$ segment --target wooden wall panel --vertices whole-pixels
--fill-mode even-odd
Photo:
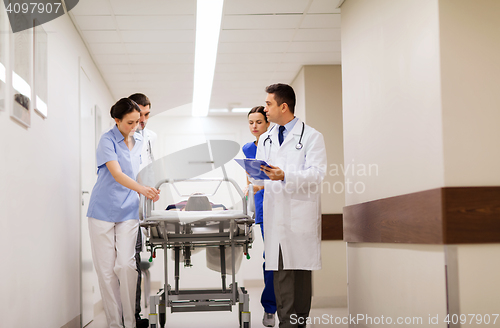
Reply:
[[[342,214],[322,214],[322,240],[343,240],[343,229]]]
[[[426,244],[492,243],[500,243],[500,187],[446,187],[392,197],[344,207],[344,241],[351,242],[411,243]]]

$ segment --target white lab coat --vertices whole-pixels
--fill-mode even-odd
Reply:
[[[281,168],[285,173],[285,181],[277,181],[265,180],[263,210],[266,270],[278,270],[279,245],[282,249],[284,269],[309,270],[321,270],[321,208],[320,204],[321,184],[325,175],[327,162],[324,140],[322,134],[311,127],[305,125],[302,141],[303,146],[301,150],[296,149],[302,130],[302,121],[298,120],[280,147],[278,139],[278,126],[261,135],[259,140],[256,158],[264,160],[269,164]]]
[[[136,132],[139,133],[143,136],[143,148],[141,154],[141,164],[139,170],[139,171],[143,169],[145,167],[153,162],[153,157],[150,153],[150,151],[155,143],[157,138],[157,134],[151,130],[147,128],[145,128],[141,131]]]

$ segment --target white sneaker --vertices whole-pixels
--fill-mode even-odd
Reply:
[[[274,327],[275,325],[275,315],[274,313],[270,313],[264,312],[264,316],[262,322],[265,327]]]

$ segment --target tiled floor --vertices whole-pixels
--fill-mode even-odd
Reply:
[[[204,312],[182,313],[169,313],[167,308],[167,320],[166,327],[171,328],[193,328],[197,327],[210,328],[238,328],[238,318],[237,307],[233,306],[233,312]],[[347,308],[330,308],[328,309],[312,309],[310,315],[312,320],[316,319],[316,324],[309,325],[306,327],[315,328],[332,326],[339,327],[347,327],[347,324],[335,325],[334,321],[336,317],[344,317],[348,315]],[[265,328],[262,324],[263,309],[260,303],[260,298],[261,288],[248,288],[250,298],[251,324],[252,328]],[[100,312],[96,317],[86,328],[107,328],[104,312]],[[142,316],[146,318],[147,314]],[[146,308],[145,314],[148,310]]]

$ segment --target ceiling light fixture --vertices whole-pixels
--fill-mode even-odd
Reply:
[[[192,116],[207,116],[209,108],[213,82],[217,54],[217,50],[221,24],[223,7],[223,0],[197,0],[195,58],[194,77],[193,100]]]

